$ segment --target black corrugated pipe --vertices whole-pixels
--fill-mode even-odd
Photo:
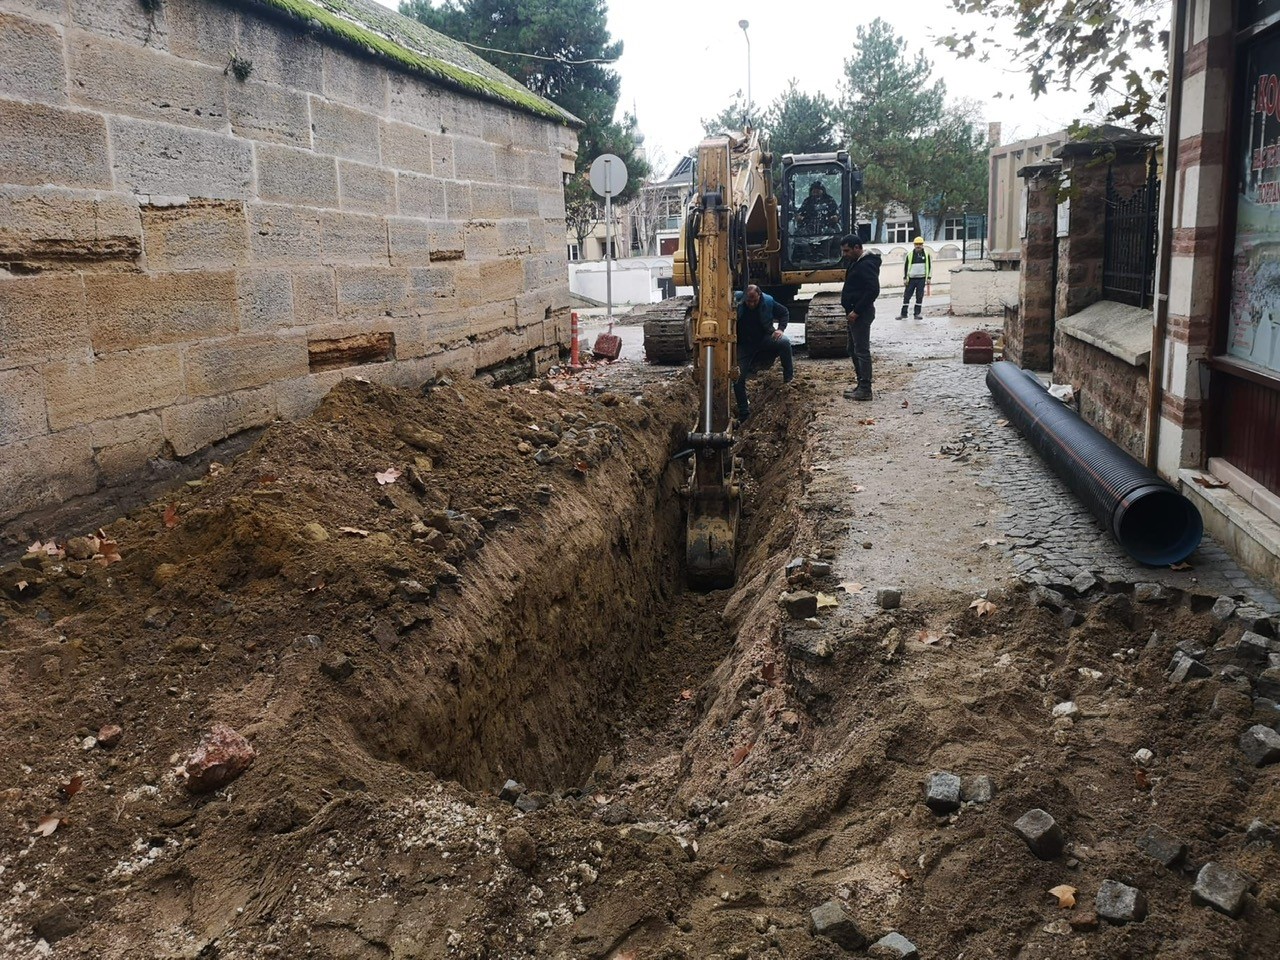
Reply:
[[[1183,561],[1197,548],[1203,535],[1203,521],[1195,506],[1161,478],[1082,420],[1076,413],[1049,393],[1038,379],[1010,362],[1000,361],[990,366],[986,382],[1000,407],[1058,475],[1093,512],[1130,556],[1146,565],[1165,566]]]

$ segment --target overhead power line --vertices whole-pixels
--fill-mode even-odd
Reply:
[[[569,65],[602,64],[612,64],[617,63],[619,59],[597,59],[571,60],[560,57],[554,57],[524,53],[483,46],[463,41],[456,41],[472,49],[503,54],[509,56],[514,56]]]

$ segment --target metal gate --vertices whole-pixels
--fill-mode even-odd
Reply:
[[[1157,214],[1160,185],[1157,175],[1156,159],[1153,153],[1148,164],[1147,182],[1126,198],[1120,199],[1115,187],[1113,170],[1108,170],[1104,232],[1103,277],[1103,298],[1144,308],[1152,306],[1153,298],[1157,235]]]

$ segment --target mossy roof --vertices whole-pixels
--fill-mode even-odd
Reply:
[[[270,10],[296,21],[327,42],[354,48],[407,72],[423,76],[434,83],[568,125],[582,127],[581,119],[533,92],[456,41],[371,0],[239,0],[246,9]]]

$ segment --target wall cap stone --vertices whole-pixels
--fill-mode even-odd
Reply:
[[[1150,308],[1145,309],[1104,300],[1095,303],[1077,313],[1056,321],[1057,329],[1066,335],[1089,344],[1133,366],[1147,366],[1150,357],[1153,314]]]
[[[294,21],[330,45],[344,47],[385,62],[401,70],[424,76],[443,86],[577,128],[584,126],[578,117],[534,93],[457,42],[433,30],[418,21],[399,14],[370,0],[251,0],[243,5],[251,10],[271,12]]]

